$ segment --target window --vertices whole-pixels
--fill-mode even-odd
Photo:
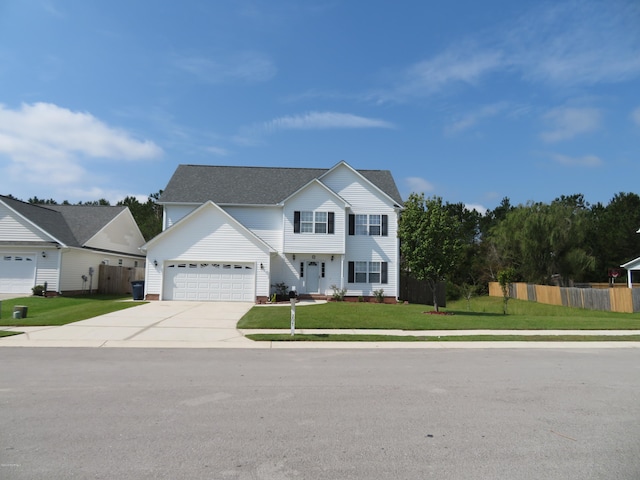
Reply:
[[[366,283],[367,281],[367,262],[355,262],[355,283]]]
[[[294,211],[294,233],[334,234],[334,230],[335,216],[334,212],[326,212],[298,211]]]
[[[369,262],[369,283],[380,283],[380,272],[381,268],[380,266],[380,262]]]
[[[327,233],[327,212],[315,212],[315,229],[314,231],[316,234],[321,233],[319,234]]]
[[[379,236],[381,233],[381,215],[369,215],[369,235],[375,236]]]
[[[325,262],[322,262],[321,265],[321,278],[325,278]]]
[[[349,217],[349,235],[388,236],[388,215],[372,214],[373,215],[355,214],[351,214]]]
[[[312,233],[313,231],[313,212],[301,212],[301,230],[300,228],[301,233]]]
[[[368,235],[368,215],[355,215],[355,235]]]
[[[303,278],[304,276],[304,262],[300,262],[300,278]]]
[[[348,264],[348,283],[373,283],[384,284],[388,283],[388,262],[367,262],[359,261],[355,262],[351,261]]]
[[[118,259],[118,265],[121,266],[123,265],[123,259]]]

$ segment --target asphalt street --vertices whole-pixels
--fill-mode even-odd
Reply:
[[[325,349],[267,350],[243,349],[179,349],[13,348],[0,349],[0,478],[4,480],[31,479],[232,479],[244,480],[343,479],[640,479],[640,357],[636,349],[365,350]]]

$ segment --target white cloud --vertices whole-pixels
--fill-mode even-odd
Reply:
[[[209,147],[205,147],[205,151],[214,155],[219,156],[226,156],[230,153],[225,149],[220,147],[208,146]]]
[[[570,0],[562,2],[545,2],[535,6],[508,24],[492,31],[485,30],[448,46],[443,51],[409,66],[400,76],[396,85],[385,90],[372,93],[368,97],[379,102],[392,101],[405,101],[411,97],[432,95],[462,84],[479,85],[490,75],[498,74],[515,75],[527,82],[544,84],[552,87],[616,83],[640,77],[640,7],[638,2],[594,0]]]
[[[551,110],[544,115],[544,120],[550,124],[550,129],[540,134],[543,141],[551,143],[570,139],[578,135],[588,133],[597,129],[600,125],[601,116],[599,110],[592,108],[560,107]]]
[[[482,76],[500,67],[503,63],[502,53],[497,51],[490,51],[468,52],[467,47],[456,47],[444,52],[432,59],[420,62],[410,67],[406,73],[407,82],[398,90],[399,94],[429,94],[437,92],[447,85],[454,83],[476,84]]]
[[[343,129],[366,128],[394,128],[393,124],[384,120],[368,118],[346,113],[332,112],[311,112],[301,115],[286,116],[277,118],[263,124],[263,128],[267,131],[286,130],[304,130],[327,129]]]
[[[173,61],[174,66],[196,77],[201,81],[214,84],[240,81],[248,83],[264,82],[272,79],[277,74],[277,69],[271,60],[265,55],[254,52],[245,52],[225,58],[213,58],[202,56],[175,56]]]
[[[445,127],[445,133],[449,135],[456,134],[473,127],[482,120],[488,118],[498,115],[507,108],[507,104],[503,102],[493,104],[484,106],[472,112],[470,112],[460,117]]]
[[[632,121],[637,125],[640,126],[640,107],[639,107],[632,111],[631,116]]]
[[[545,4],[535,7],[520,18],[504,37],[505,48],[509,50],[508,58],[510,63],[519,70],[526,80],[557,85],[588,85],[623,81],[640,76],[640,31],[638,27],[640,20],[640,10],[637,3],[613,0],[576,0]]]
[[[409,188],[412,192],[421,193],[426,193],[431,192],[435,190],[435,188],[432,183],[422,178],[418,177],[405,177],[405,182]]]
[[[573,167],[582,167],[593,168],[602,166],[604,164],[602,160],[598,157],[594,155],[588,155],[581,157],[573,157],[561,154],[551,154],[551,158],[556,162],[564,166]]]
[[[80,185],[92,178],[91,163],[101,159],[116,160],[146,160],[160,157],[163,153],[162,149],[150,141],[136,139],[126,131],[108,126],[97,118],[88,113],[76,112],[47,103],[24,104],[18,109],[12,110],[0,104],[0,157],[8,159],[1,171],[3,179],[7,185],[17,182],[23,185],[27,182],[40,185],[54,186],[65,191],[70,186]]]
[[[482,215],[485,215],[487,211],[487,208],[482,205],[478,204],[465,204],[465,208],[471,211],[475,210],[476,211]]]

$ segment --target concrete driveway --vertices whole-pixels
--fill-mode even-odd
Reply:
[[[259,345],[245,338],[236,328],[237,321],[255,304],[238,302],[172,302],[154,302],[62,326],[26,327],[9,327],[2,330],[26,332],[24,334],[3,338],[0,342],[0,346],[97,347],[133,347],[174,348],[178,347],[197,348],[226,347],[259,347]]]

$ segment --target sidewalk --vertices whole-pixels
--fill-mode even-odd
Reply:
[[[640,342],[600,341],[596,342],[458,341],[408,341],[354,342],[326,341],[276,342],[258,342],[247,339],[246,335],[257,333],[277,333],[289,335],[290,329],[268,330],[236,329],[237,322],[254,305],[250,303],[226,302],[174,302],[154,302],[61,326],[19,327],[0,327],[4,331],[25,332],[20,335],[0,338],[0,347],[106,347],[129,348],[198,348],[307,349],[311,348],[360,349],[371,348],[382,349],[525,348],[580,348],[584,349],[605,348],[640,348]],[[591,331],[578,331],[556,330],[551,331],[529,330],[512,331],[504,330],[423,330],[417,331],[342,329],[296,329],[295,334],[328,334],[359,335],[418,336],[426,337],[480,335],[640,335],[640,330],[616,331],[605,330]]]

